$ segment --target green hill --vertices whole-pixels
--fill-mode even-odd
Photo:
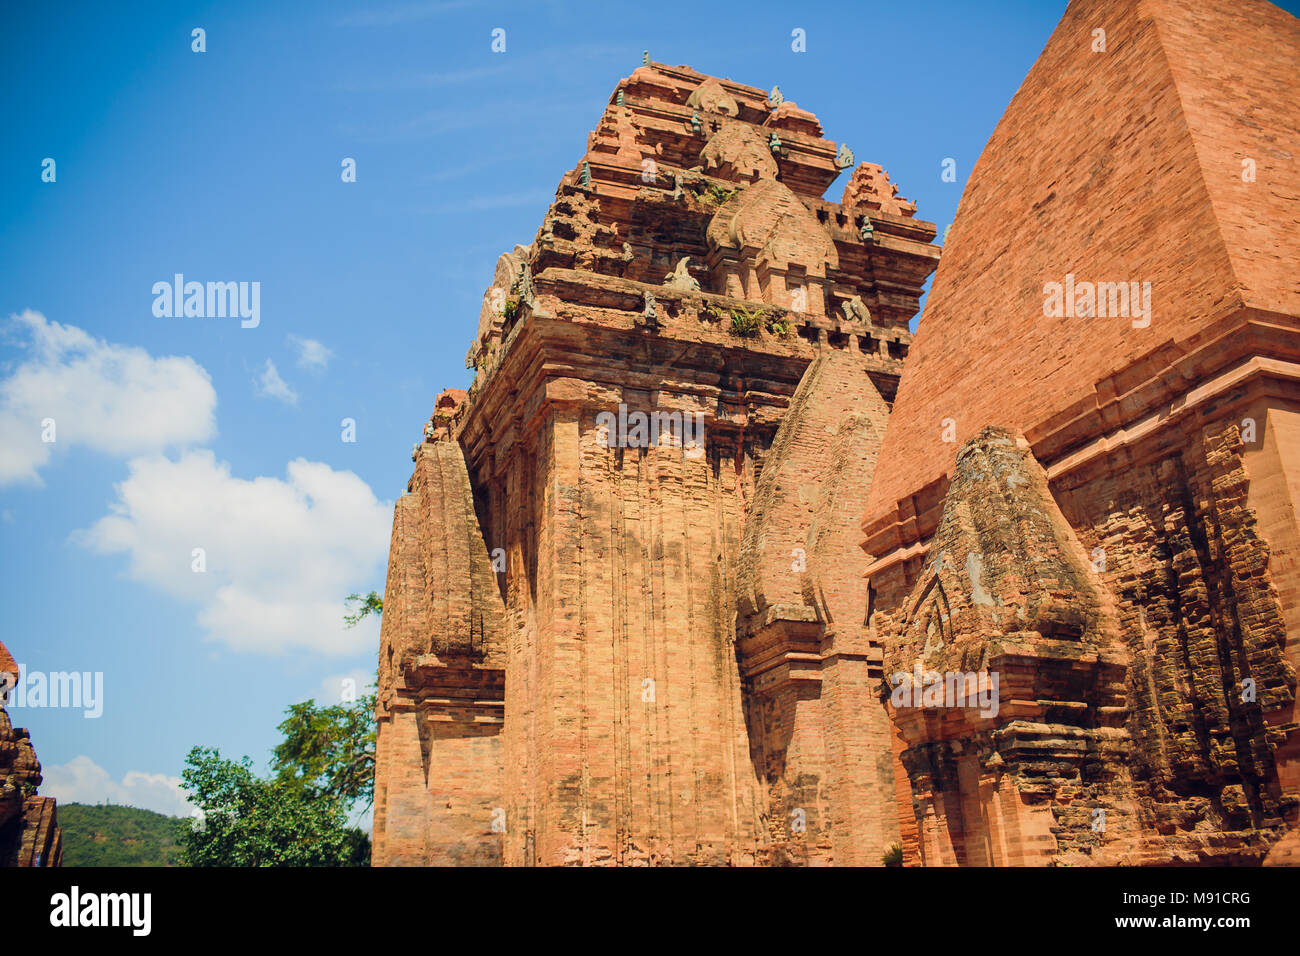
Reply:
[[[137,866],[182,866],[178,828],[189,821],[129,806],[66,804],[57,805],[57,820],[62,831],[65,867],[90,866],[126,867]]]

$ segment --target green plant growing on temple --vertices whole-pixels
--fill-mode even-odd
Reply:
[[[773,318],[769,322],[767,330],[779,337],[787,337],[793,329],[788,319],[777,319]]]
[[[901,846],[896,843],[890,845],[882,857],[883,866],[892,867],[902,866],[903,860],[903,854]]]
[[[514,321],[518,314],[520,302],[519,298],[511,297],[506,300],[503,310],[503,317],[506,324],[510,324]]]
[[[735,334],[745,337],[751,337],[761,332],[765,324],[766,314],[765,310],[759,309],[752,312],[741,306],[737,306],[730,309],[731,331]]]
[[[373,590],[363,597],[355,593],[351,594],[345,599],[345,603],[349,605],[357,604],[356,613],[344,615],[345,627],[352,628],[356,626],[367,616],[373,614],[377,617],[382,614],[383,604],[383,599],[377,592]]]
[[[708,188],[707,197],[717,205],[720,206],[728,202],[736,193],[738,189],[727,189],[716,184],[711,184]]]

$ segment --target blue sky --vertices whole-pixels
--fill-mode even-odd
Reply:
[[[284,707],[374,669],[378,628],[339,629],[344,594],[382,588],[392,504],[410,473],[409,453],[440,389],[469,383],[463,361],[498,253],[532,240],[561,175],[578,161],[607,97],[648,48],[654,59],[785,92],[863,159],[880,163],[939,231],[950,222],[973,162],[1064,9],[1064,2],[750,3],[452,3],[11,4],[0,17],[0,112],[5,130],[0,175],[0,601],[6,609],[0,638],[31,672],[103,672],[103,716],[88,720],[76,708],[14,708],[15,723],[29,727],[53,796],[116,801],[179,813],[174,785],[189,747],[202,743],[264,763]],[[156,318],[152,285],[180,273],[193,280],[260,282],[260,325],[245,329],[236,318]],[[342,158],[356,159],[357,183],[340,181]],[[807,53],[791,52],[793,28],[806,30]],[[941,162],[956,159],[957,183],[941,182]],[[491,30],[506,29],[506,52],[491,52]],[[191,51],[193,28],[206,30],[206,53]],[[341,441],[343,418],[356,420],[356,442]],[[55,419],[55,442],[39,441],[45,418]],[[55,159],[55,182],[41,182],[44,158]],[[194,547],[204,548],[206,571],[193,571]]]

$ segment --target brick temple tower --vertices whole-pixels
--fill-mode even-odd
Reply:
[[[817,118],[780,95],[648,60],[613,92],[579,163],[564,176],[535,240],[500,257],[466,362],[477,371],[469,392],[444,391],[414,457],[415,471],[395,513],[380,651],[374,859],[375,864],[876,864],[899,837],[888,720],[880,697],[881,649],[865,630],[867,564],[856,529],[908,347],[922,286],[938,261],[934,225],[918,219],[882,170],[825,138]],[[846,177],[841,203],[820,198],[840,175]]]
[[[886,647],[886,672],[1000,674],[998,712],[904,706],[893,708],[902,844],[907,862],[928,865],[1257,863],[1266,856],[1295,860],[1300,809],[1300,727],[1295,690],[1300,657],[1300,109],[1300,21],[1263,0],[1073,0],[990,139],[966,187],[897,396],[863,522],[872,600],[869,636]]]

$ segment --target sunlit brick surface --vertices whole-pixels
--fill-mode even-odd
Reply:
[[[1300,164],[1300,21],[1263,2],[1108,2],[1075,0],[991,137],[966,189],[900,384],[863,520],[873,602],[870,634],[885,647],[886,671],[921,666],[1001,672],[999,714],[893,709],[900,823],[906,861],[925,864],[1244,863],[1293,861],[1293,839],[1281,840],[1300,809],[1300,747],[1295,692],[1300,653],[1300,417]],[[1048,283],[1078,281],[1151,283],[1151,311],[1144,317],[1048,315]],[[1026,481],[1000,485],[992,479],[1013,462]]]
[[[383,620],[374,862],[568,865],[879,863],[897,834],[887,717],[878,693],[880,651],[865,636],[864,555],[856,527],[907,348],[922,285],[937,261],[934,225],[920,220],[879,166],[861,163],[824,136],[815,115],[755,88],[652,62],[633,72],[612,95],[578,166],[566,173],[535,240],[500,257],[467,359],[478,373],[468,394],[443,393],[395,521]],[[651,444],[622,432],[623,417],[654,413],[701,424],[702,436],[668,435]],[[844,203],[819,198],[842,174]],[[494,587],[483,589],[480,570],[495,560]]]

